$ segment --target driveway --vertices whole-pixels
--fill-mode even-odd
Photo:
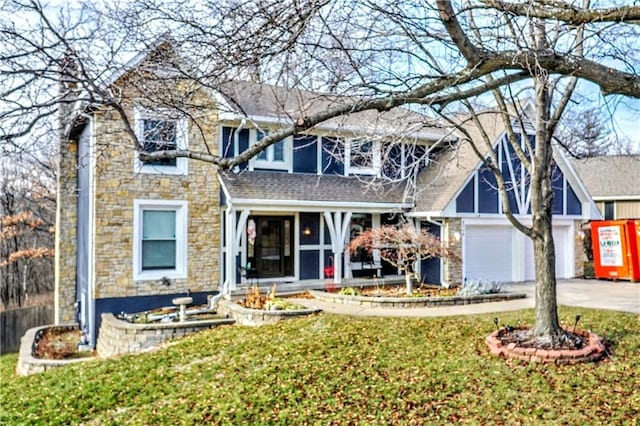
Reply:
[[[298,299],[297,302],[309,306],[319,307],[326,312],[347,315],[370,316],[409,317],[430,317],[488,313],[510,311],[534,307],[535,299],[535,288],[533,282],[507,284],[504,290],[528,294],[527,298],[509,301],[467,305],[400,309],[396,308],[374,308],[320,301],[316,299]],[[613,310],[640,314],[640,283],[619,282],[577,279],[559,280],[557,284],[557,290],[558,304],[563,305]]]

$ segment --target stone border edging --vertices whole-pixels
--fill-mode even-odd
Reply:
[[[36,327],[27,330],[21,339],[18,361],[16,367],[16,373],[19,377],[38,373],[72,364],[94,360],[96,358],[92,357],[66,359],[58,360],[38,358],[34,356],[35,343],[37,335],[47,329],[58,329],[73,330],[78,329],[78,324],[73,324],[53,325],[48,325]]]
[[[273,324],[289,318],[314,314],[321,312],[320,308],[312,308],[296,310],[276,310],[270,311],[246,308],[232,301],[226,300],[219,300],[217,309],[220,314],[229,316],[235,320],[238,324],[248,326],[257,326],[267,324]]]
[[[308,290],[311,295],[320,300],[345,304],[352,304],[371,307],[390,308],[433,307],[438,306],[448,306],[495,302],[526,298],[526,293],[499,293],[469,296],[419,297],[385,297],[363,296],[353,296],[314,290]]]
[[[573,333],[587,338],[587,345],[581,349],[573,350],[553,350],[517,347],[515,343],[510,343],[505,347],[498,337],[505,329],[495,331],[485,338],[491,354],[501,357],[517,359],[529,362],[564,364],[574,364],[586,362],[593,362],[602,358],[606,352],[606,348],[601,337],[589,331],[576,329]],[[566,327],[564,331],[569,331]]]
[[[137,353],[155,348],[164,342],[170,339],[187,335],[203,330],[225,325],[234,324],[235,320],[226,318],[218,319],[176,322],[138,324],[117,319],[112,313],[104,313],[102,317],[102,323],[96,349],[99,356],[104,357],[130,353]]]

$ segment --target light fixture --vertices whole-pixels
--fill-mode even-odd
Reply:
[[[453,237],[456,242],[459,242],[461,238],[461,236],[460,232],[456,231],[453,233]]]
[[[585,236],[585,233],[583,231],[579,231],[577,234],[577,235],[580,240],[584,240]]]
[[[304,226],[302,233],[306,236],[310,236],[312,233],[312,231],[310,227],[308,226]]]

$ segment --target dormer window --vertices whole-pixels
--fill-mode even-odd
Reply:
[[[182,150],[187,149],[187,124],[186,119],[177,117],[166,111],[151,111],[137,110],[135,116],[135,127],[137,136],[145,151],[150,153],[163,151]],[[137,172],[148,173],[183,175],[187,173],[187,158],[162,159],[150,161],[140,161],[136,154],[135,167]]]
[[[347,142],[346,147],[346,162],[348,174],[356,174],[377,175],[380,168],[381,159],[379,142],[355,140]]]

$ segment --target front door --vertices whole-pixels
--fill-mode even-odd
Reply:
[[[281,277],[294,275],[293,267],[294,263],[293,230],[294,218],[289,216],[257,216],[252,218],[255,222],[255,230],[256,234],[253,247],[249,246],[248,255],[248,259],[254,267],[259,278]]]

